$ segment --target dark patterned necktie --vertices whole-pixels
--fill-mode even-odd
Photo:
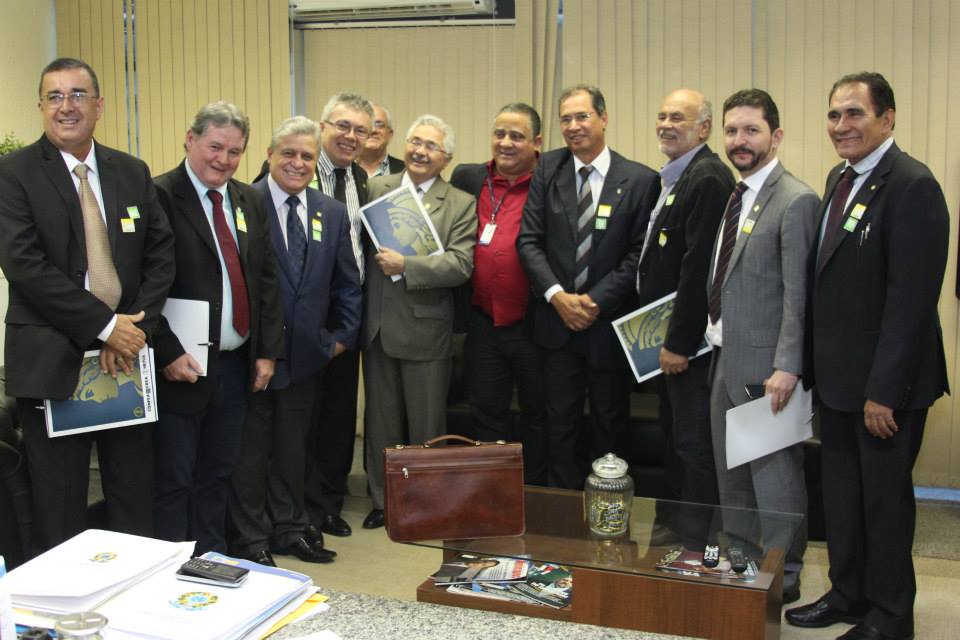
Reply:
[[[736,243],[739,227],[739,220],[743,194],[748,188],[746,184],[741,181],[736,186],[730,198],[724,215],[723,232],[713,280],[711,287],[708,306],[709,316],[712,323],[716,324],[721,314],[721,301],[722,287],[727,267]]]
[[[593,166],[587,165],[578,169],[581,181],[578,197],[577,213],[578,217],[578,236],[576,254],[576,265],[575,290],[579,292],[587,282],[593,231],[596,208],[593,200],[589,177],[593,170]]]
[[[852,167],[848,166],[836,186],[831,200],[826,227],[818,256],[818,268],[822,266],[824,257],[828,248],[832,246],[840,228],[846,203],[858,174]]]
[[[286,201],[288,208],[286,223],[288,259],[295,283],[299,283],[302,277],[307,251],[307,242],[305,233],[297,212],[300,201],[296,196],[290,196]]]

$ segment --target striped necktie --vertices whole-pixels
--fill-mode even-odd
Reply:
[[[739,232],[739,220],[743,194],[749,187],[742,181],[737,183],[735,189],[730,198],[724,215],[723,230],[715,271],[714,279],[710,291],[708,310],[711,322],[716,324],[721,314],[721,299],[722,287],[727,267],[736,243],[737,236]]]
[[[576,255],[576,265],[575,290],[579,292],[587,282],[593,231],[596,208],[593,200],[589,177],[593,170],[593,166],[587,165],[578,169],[581,181],[578,197],[577,213],[578,217],[578,235]]]

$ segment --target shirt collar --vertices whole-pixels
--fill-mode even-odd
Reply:
[[[267,177],[270,194],[276,211],[280,212],[282,207],[286,207],[286,202],[290,195],[279,186],[269,173]],[[303,189],[299,194],[295,194],[303,207],[306,208],[306,189]]]
[[[603,149],[589,164],[598,174],[601,178],[605,177],[609,169],[611,161],[611,153],[608,146],[605,145]],[[579,172],[579,169],[587,165],[574,155],[574,167],[576,172]]]
[[[224,203],[229,202],[226,183],[217,188],[213,189],[205,185],[196,175],[192,169],[188,160],[184,159],[184,164],[187,173],[197,193],[201,200],[205,197],[207,197],[207,192],[213,190],[222,194]]]
[[[759,192],[759,191],[774,168],[779,164],[779,159],[775,156],[772,161],[750,176],[742,179],[749,189],[755,192]]]
[[[696,154],[705,146],[705,143],[701,143],[681,156],[668,162],[661,168],[660,173],[662,183],[664,187],[672,187],[679,179]]]
[[[337,168],[329,157],[321,147],[319,155],[318,164],[320,170],[323,175],[332,175],[335,169]]]
[[[401,179],[401,186],[409,185],[413,186],[415,191],[418,187],[422,192],[425,195],[430,189],[436,180],[438,176],[429,179],[418,185],[415,185],[405,170]]]
[[[91,140],[91,148],[84,160],[77,159],[74,155],[63,150],[59,150],[66,164],[68,172],[72,175],[76,166],[80,164],[85,164],[88,168],[88,172],[92,172],[95,175],[99,176],[95,150],[95,142]]]
[[[893,144],[894,142],[893,136],[891,136],[864,158],[855,164],[851,165],[849,161],[845,162],[845,167],[852,166],[858,175],[863,175],[870,172],[876,167],[880,160]]]

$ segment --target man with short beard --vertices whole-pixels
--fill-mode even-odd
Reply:
[[[803,468],[802,442],[730,469],[726,466],[726,411],[749,401],[745,386],[762,384],[773,413],[781,412],[790,400],[802,370],[806,259],[813,240],[818,197],[809,187],[784,169],[776,154],[783,137],[777,106],[767,92],[752,88],[733,94],[723,104],[723,135],[727,157],[737,169],[741,179],[729,201],[716,239],[708,285],[707,340],[712,344],[711,423],[720,501],[720,505],[772,512],[806,513],[807,501]],[[775,537],[781,527],[763,527],[764,547],[785,549],[783,603],[799,599],[802,561],[806,543],[806,525],[797,535],[779,539]],[[745,533],[728,521],[741,512],[724,511],[725,527],[729,534]]]
[[[657,115],[656,132],[660,150],[669,160],[660,171],[663,188],[648,225],[637,274],[637,288],[641,305],[646,305],[676,291],[674,308],[659,359],[663,375],[659,380],[660,418],[669,446],[665,461],[669,498],[715,505],[718,498],[710,434],[708,374],[709,358],[694,358],[703,339],[707,310],[706,282],[713,242],[734,182],[730,171],[706,144],[712,128],[711,104],[698,91],[679,89],[667,95]]]

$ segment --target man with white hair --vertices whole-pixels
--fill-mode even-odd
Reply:
[[[362,524],[366,528],[378,528],[384,524],[384,480],[382,448],[406,442],[423,442],[446,432],[446,401],[451,367],[453,316],[453,289],[467,281],[472,272],[476,230],[473,197],[449,185],[440,175],[454,154],[454,132],[443,120],[433,115],[422,115],[413,122],[406,135],[405,173],[374,178],[369,184],[371,201],[401,186],[411,184],[437,232],[444,252],[436,256],[405,255],[387,248],[368,253],[361,342],[364,354],[366,466],[373,509]],[[405,421],[409,430],[405,438]],[[403,276],[394,282],[392,276]]]
[[[385,175],[400,173],[404,170],[404,163],[402,159],[389,155],[388,148],[394,134],[392,119],[389,111],[380,104],[372,104],[374,115],[370,134],[360,152],[357,161],[367,174],[369,178]]]

